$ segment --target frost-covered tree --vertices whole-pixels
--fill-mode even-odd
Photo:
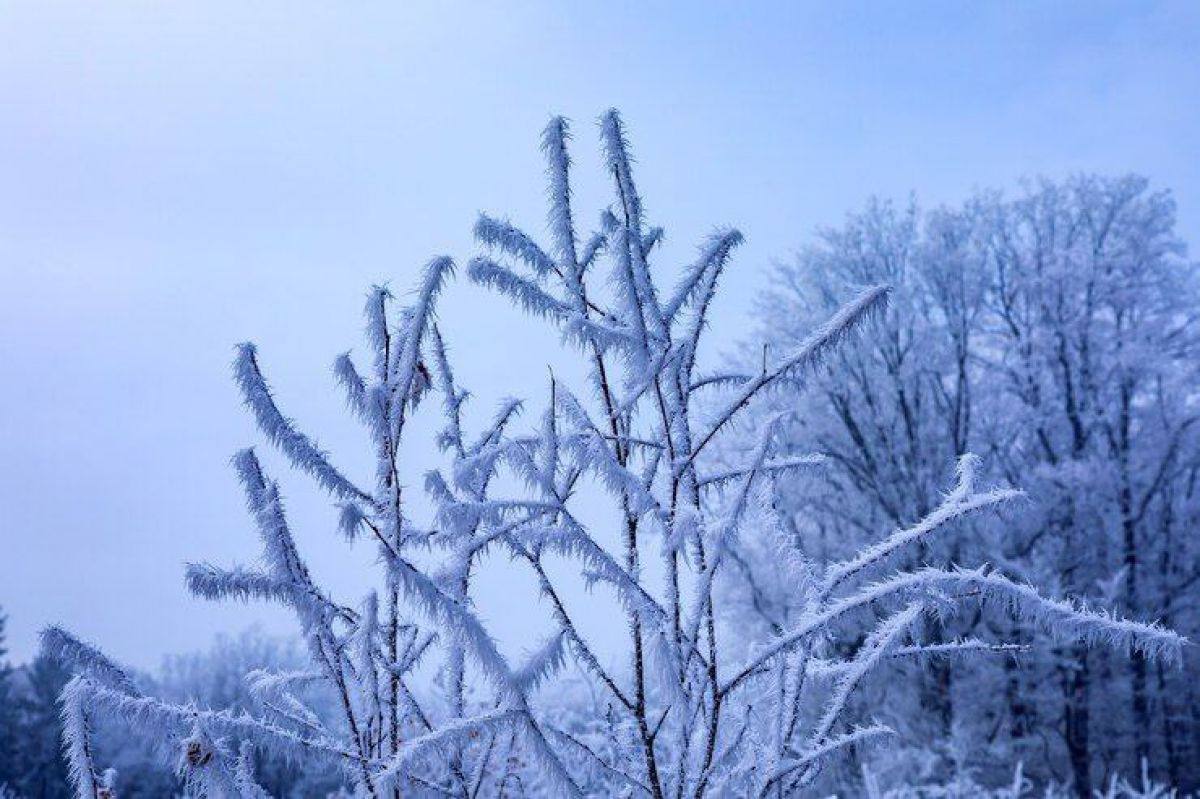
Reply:
[[[7,616],[0,607],[0,788],[6,785],[13,788],[19,775],[20,753],[18,747],[20,735],[20,719],[17,687],[15,683],[15,671],[7,658],[6,634]]]
[[[1006,645],[974,638],[926,644],[920,630],[982,605],[1001,607],[1063,641],[1106,645],[1167,665],[1179,659],[1182,639],[1170,630],[1047,596],[984,565],[902,567],[901,553],[934,540],[958,520],[1014,500],[1017,490],[980,485],[977,458],[962,452],[952,483],[921,517],[836,560],[819,563],[785,533],[771,504],[773,482],[822,465],[820,456],[785,452],[781,435],[791,411],[746,425],[750,412],[783,386],[802,387],[841,344],[887,305],[888,286],[866,286],[792,346],[767,352],[753,373],[701,373],[707,317],[741,233],[719,228],[701,245],[695,259],[670,278],[657,266],[662,231],[646,223],[622,121],[611,111],[600,120],[601,151],[616,195],[591,236],[580,235],[571,192],[567,122],[554,118],[543,134],[550,206],[547,245],[501,218],[481,216],[474,230],[484,252],[469,262],[468,275],[552,326],[579,357],[586,379],[577,386],[552,377],[538,424],[517,430],[517,402],[507,403],[483,430],[469,430],[462,410],[468,396],[455,377],[433,308],[454,267],[447,257],[428,262],[412,302],[402,309],[386,289],[373,290],[366,305],[369,363],[339,357],[335,369],[349,406],[371,435],[374,481],[362,484],[346,474],[277,407],[252,344],[240,346],[233,370],[247,405],[268,441],[339,505],[342,534],[374,543],[381,573],[354,605],[316,585],[291,533],[279,487],[250,449],[233,458],[264,553],[259,567],[188,566],[187,585],[204,599],[277,601],[293,609],[310,655],[306,669],[245,675],[264,710],[254,715],[172,703],[140,692],[123,670],[95,649],[58,628],[46,631],[45,644],[76,671],[63,696],[66,746],[80,797],[97,797],[109,784],[89,742],[96,717],[125,719],[139,733],[157,737],[194,795],[260,797],[253,767],[257,751],[335,765],[356,795],[779,796],[805,790],[843,752],[893,732],[852,700],[883,664],[898,659],[1007,656]],[[473,602],[473,575],[489,552],[532,574],[555,632],[521,660],[506,657]],[[767,639],[746,651],[723,623],[722,592],[745,539],[765,542],[790,585],[794,607]],[[608,665],[581,628],[551,564],[571,563],[595,591],[614,598],[623,613],[627,643],[620,668]],[[595,700],[565,713],[538,697],[570,659],[588,676]],[[397,471],[402,456],[430,462],[425,489],[437,510],[430,519],[415,519]],[[403,449],[410,420],[434,403],[444,419],[440,456]],[[337,718],[323,720],[300,697],[304,685],[321,685],[336,697]],[[611,504],[606,522],[587,522],[579,512],[580,496],[594,485]],[[418,691],[415,670],[423,660],[438,664],[445,679]]]
[[[49,654],[41,653],[25,669],[26,689],[22,697],[20,735],[18,742],[19,776],[12,787],[21,795],[43,799],[62,799],[70,794],[67,766],[62,755],[62,737],[65,727],[59,716],[59,696],[70,676],[63,664]]]
[[[1000,206],[991,220],[989,250],[993,271],[988,317],[995,320],[996,377],[1017,432],[1012,447],[1000,447],[1006,471],[1034,471],[1040,511],[1022,532],[1022,546],[1034,557],[1033,568],[1048,571],[1067,591],[1109,596],[1128,612],[1162,618],[1190,630],[1197,630],[1191,587],[1200,575],[1200,552],[1194,542],[1196,504],[1192,486],[1200,458],[1195,402],[1200,344],[1196,323],[1200,301],[1194,265],[1181,259],[1182,245],[1174,235],[1174,207],[1167,193],[1149,191],[1141,178],[1100,179],[1083,177],[1059,185],[1044,183],[1015,201]],[[1064,654],[1058,668],[1071,725],[1068,746],[1077,781],[1085,783],[1091,760],[1108,747],[1128,753],[1120,765],[1131,771],[1152,754],[1174,781],[1180,780],[1185,743],[1172,719],[1183,706],[1164,687],[1168,675],[1158,675],[1159,719],[1150,717],[1151,678],[1157,670],[1137,655],[1126,664],[1075,647]],[[1091,715],[1095,682],[1114,672],[1129,677],[1123,709]]]
[[[821,565],[847,557],[876,538],[880,529],[907,527],[940,503],[952,464],[978,445],[970,436],[979,423],[971,378],[973,340],[965,333],[978,313],[979,293],[966,270],[925,258],[915,209],[875,203],[840,229],[824,231],[820,243],[805,250],[800,265],[779,269],[771,292],[761,300],[762,335],[746,351],[745,362],[757,362],[764,346],[768,352],[803,339],[808,328],[831,312],[853,287],[883,282],[893,286],[889,310],[874,317],[857,340],[842,348],[801,387],[783,387],[758,413],[768,415],[788,408],[796,411],[780,434],[781,445],[795,451],[819,451],[828,458],[825,468],[777,481],[775,503],[787,535],[799,541],[808,558]],[[939,657],[908,665],[910,691],[888,693],[888,721],[903,732],[905,741],[951,742],[955,725],[955,658]],[[754,588],[733,584],[728,601],[734,608],[741,603],[752,639],[769,634],[800,606],[785,577],[774,570],[774,551],[751,538],[741,546],[741,576]],[[984,548],[965,548],[962,532],[973,524],[963,521],[950,533],[921,541],[899,554],[899,565],[976,562],[994,557]],[[969,623],[972,613],[926,624],[919,633],[924,643],[936,643],[976,634]],[[932,318],[947,320],[936,335],[931,335]],[[1012,656],[987,659],[1002,665],[1012,663]],[[878,701],[876,696],[860,692],[860,702]]]
[[[774,405],[802,409],[785,433],[789,447],[827,453],[830,467],[791,479],[776,495],[789,531],[819,561],[841,557],[874,539],[876,525],[905,525],[937,501],[947,460],[970,450],[984,454],[991,479],[1020,482],[1030,498],[1019,514],[969,523],[911,553],[914,560],[986,558],[1013,579],[1036,581],[1057,594],[1079,596],[1194,635],[1198,627],[1195,585],[1200,576],[1195,479],[1200,457],[1196,410],[1200,284],[1174,233],[1174,210],[1168,194],[1150,191],[1144,179],[1084,177],[1029,185],[1014,199],[983,191],[957,207],[928,212],[876,202],[821,235],[792,263],[781,266],[761,305],[762,333],[744,360],[756,361],[761,347],[797,342],[854,287],[883,280],[894,285],[892,307],[818,373],[803,391],[781,391]],[[1019,659],[936,662],[915,675],[910,695],[888,694],[914,739],[954,760],[953,739],[969,738],[973,765],[1025,760],[1027,777],[1072,781],[1082,796],[1113,773],[1136,774],[1144,757],[1156,777],[1186,787],[1197,785],[1195,737],[1195,659],[1179,672],[1070,642],[1050,647],[1019,619],[989,611],[928,632],[932,640],[987,633],[1038,646]],[[747,549],[746,557],[762,598],[742,616],[769,620],[791,593],[772,579],[772,559]]]

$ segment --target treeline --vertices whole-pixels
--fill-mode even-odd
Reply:
[[[1175,231],[1175,208],[1168,193],[1151,191],[1142,177],[1082,177],[1027,185],[1015,199],[983,191],[959,206],[928,211],[875,201],[782,266],[761,304],[762,332],[744,359],[752,363],[801,339],[856,287],[884,282],[895,286],[891,308],[799,390],[780,393],[777,405],[800,410],[788,433],[794,452],[824,452],[830,466],[782,483],[778,494],[789,528],[815,563],[829,562],[925,515],[941,501],[950,465],[965,451],[979,454],[992,481],[1021,487],[1029,497],[1016,512],[960,526],[916,553],[910,561],[988,562],[1006,574],[1138,619],[1155,619],[1196,640],[1200,571],[1200,375],[1197,273]],[[1190,791],[1200,786],[1200,661],[1189,646],[1183,669],[1174,670],[1105,649],[1046,645],[1018,613],[985,612],[963,623],[932,625],[923,633],[930,643],[979,634],[1028,643],[1031,651],[1012,658],[934,661],[922,670],[912,692],[893,685],[886,697],[887,712],[932,754],[918,759],[891,752],[891,767],[1006,771],[1019,760],[1034,779],[1070,782],[1082,797],[1116,773],[1136,774],[1143,759],[1156,777]],[[772,553],[756,552],[749,543],[743,572],[757,587],[745,614],[776,630],[803,600],[778,581]]]

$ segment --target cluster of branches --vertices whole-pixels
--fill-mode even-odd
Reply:
[[[262,568],[189,565],[187,584],[201,598],[279,602],[293,610],[310,653],[311,669],[246,675],[268,711],[261,717],[176,705],[142,694],[117,664],[63,630],[47,630],[45,640],[77,673],[63,694],[66,747],[80,796],[95,799],[109,788],[89,745],[89,724],[96,715],[114,716],[167,744],[192,792],[210,796],[262,797],[253,775],[254,750],[337,764],[360,796],[536,794],[543,795],[782,795],[810,784],[837,753],[890,730],[851,713],[850,696],[886,659],[1007,652],[1007,648],[969,639],[925,648],[912,637],[923,620],[955,613],[967,603],[999,602],[1067,640],[1113,645],[1169,662],[1178,658],[1182,640],[1171,631],[1048,598],[983,566],[885,570],[894,554],[934,536],[957,518],[1012,500],[1015,490],[977,488],[975,459],[962,458],[956,484],[928,516],[821,570],[779,535],[768,501],[774,480],[821,464],[818,456],[782,456],[777,434],[785,415],[748,432],[738,420],[781,384],[802,385],[821,361],[888,301],[887,286],[866,287],[787,352],[766,360],[755,374],[700,374],[697,357],[718,285],[742,234],[718,229],[668,288],[650,267],[663,234],[645,222],[622,121],[611,111],[600,120],[603,155],[617,198],[590,237],[579,236],[571,200],[567,121],[555,118],[543,133],[549,200],[549,247],[504,220],[481,215],[474,231],[485,253],[470,262],[467,275],[556,327],[584,364],[587,384],[573,387],[553,378],[541,422],[530,432],[513,431],[519,404],[506,404],[483,431],[467,432],[462,411],[468,395],[455,379],[433,308],[454,267],[447,257],[429,262],[411,304],[400,310],[386,288],[372,291],[365,311],[372,360],[365,370],[343,355],[335,365],[349,405],[369,431],[377,463],[373,486],[359,486],[278,409],[251,344],[240,347],[233,371],[246,403],[269,441],[338,503],[343,534],[374,542],[382,581],[352,608],[315,584],[291,533],[279,489],[250,449],[233,459],[262,543]],[[715,589],[745,536],[776,537],[805,611],[762,646],[739,656],[723,643]],[[474,606],[472,578],[481,558],[496,551],[532,573],[556,631],[522,663],[504,656]],[[546,563],[551,557],[572,563],[594,589],[619,602],[628,631],[624,666],[611,668],[588,640]],[[422,526],[412,518],[398,473],[406,425],[434,397],[446,421],[439,439],[446,463],[425,478],[437,513]],[[540,708],[536,693],[570,659],[580,664],[603,697],[589,735],[576,734]],[[609,496],[620,545],[614,553],[576,511],[582,486],[592,480]],[[297,684],[322,683],[336,695],[342,718],[325,724],[297,696]],[[859,645],[843,657],[829,657],[828,635],[859,618]],[[431,658],[442,664],[436,701],[414,687],[414,668]],[[731,468],[718,468],[714,442],[740,437],[751,455]],[[485,698],[467,702],[468,684]]]

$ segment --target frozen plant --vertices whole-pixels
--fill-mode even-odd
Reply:
[[[742,237],[735,229],[716,230],[668,286],[655,267],[663,232],[646,224],[622,121],[612,110],[600,121],[601,150],[616,196],[593,235],[580,237],[572,203],[567,121],[554,118],[542,136],[548,166],[549,246],[499,218],[481,215],[475,233],[485,252],[469,262],[467,275],[553,325],[581,359],[587,382],[573,386],[551,377],[544,411],[531,431],[514,430],[520,403],[508,402],[480,433],[465,430],[462,409],[468,395],[457,382],[432,312],[453,267],[448,257],[428,263],[412,304],[398,311],[387,289],[372,291],[366,308],[371,360],[366,371],[343,355],[334,367],[350,408],[369,430],[377,466],[371,486],[353,481],[277,407],[252,344],[239,347],[234,376],[264,436],[339,505],[342,533],[377,546],[381,575],[352,606],[316,585],[292,536],[279,488],[250,449],[233,458],[262,546],[262,567],[188,566],[187,585],[201,598],[278,601],[294,611],[312,662],[307,670],[246,675],[267,710],[259,716],[177,705],[143,694],[118,665],[63,630],[47,630],[44,642],[76,670],[63,695],[66,748],[80,797],[97,797],[103,783],[89,740],[91,719],[103,714],[127,721],[135,733],[163,740],[190,793],[207,796],[263,797],[253,775],[256,751],[336,764],[357,796],[779,796],[803,791],[839,753],[891,734],[885,724],[855,714],[851,697],[891,659],[1009,656],[1005,642],[963,640],[927,648],[913,637],[922,624],[978,603],[1003,605],[1060,639],[1113,646],[1170,662],[1178,659],[1183,640],[1170,630],[1051,599],[984,566],[943,565],[888,572],[894,554],[927,541],[958,519],[1012,501],[1018,491],[977,486],[975,457],[960,458],[956,481],[934,511],[838,562],[818,568],[780,534],[770,503],[773,480],[822,465],[820,456],[780,453],[777,436],[786,412],[748,430],[739,421],[779,385],[802,386],[821,361],[888,301],[888,286],[867,286],[790,351],[768,354],[755,374],[701,374],[698,356],[722,275]],[[716,587],[735,563],[738,541],[751,536],[775,542],[804,610],[767,643],[743,654],[726,645]],[[503,655],[474,605],[472,574],[486,553],[500,553],[533,575],[556,631],[519,663]],[[407,424],[435,396],[446,422],[439,440],[444,456],[424,486],[438,510],[421,525],[411,518],[397,468]],[[628,632],[621,667],[608,665],[578,625],[578,614],[547,565],[551,559],[573,563],[590,586],[619,602]],[[565,716],[538,704],[535,695],[570,659],[590,677],[598,700]],[[584,485],[596,483],[610,500],[619,546],[576,513]],[[326,724],[297,697],[296,686],[317,683],[335,694],[342,716]],[[439,663],[445,678],[430,690],[414,690],[414,668],[426,659]],[[855,646],[843,657],[829,643],[853,624]],[[746,457],[731,467],[715,457],[719,442]],[[523,487],[502,495],[497,485]]]

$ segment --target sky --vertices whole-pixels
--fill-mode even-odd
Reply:
[[[0,607],[8,616],[10,658],[31,658],[41,626],[60,622],[135,667],[153,668],[164,654],[205,648],[214,634],[256,624],[280,634],[293,628],[279,609],[208,604],[188,597],[181,578],[184,561],[252,562],[258,547],[228,460],[238,448],[262,442],[242,408],[228,372],[235,342],[254,340],[281,405],[351,473],[370,481],[367,439],[345,412],[329,368],[336,354],[361,345],[361,307],[369,285],[386,282],[403,295],[429,257],[445,253],[464,265],[474,252],[471,224],[483,209],[545,234],[545,211],[538,134],[553,113],[573,119],[579,217],[590,222],[609,199],[598,169],[597,116],[619,107],[628,125],[650,222],[667,227],[666,262],[684,265],[713,226],[735,224],[746,236],[715,313],[712,342],[727,351],[753,327],[752,298],[769,284],[770,268],[874,196],[953,204],[981,187],[1014,188],[1022,176],[1138,172],[1176,195],[1181,237],[1200,243],[1200,4],[1188,2],[504,3],[73,3],[0,1]],[[540,401],[549,366],[573,374],[555,335],[460,277],[444,297],[440,317],[478,419],[509,394]],[[341,541],[327,500],[260,446],[285,491],[300,545],[318,577],[350,604],[360,597],[373,552]],[[487,565],[478,602],[505,647],[519,647],[532,630],[529,586],[499,563]],[[595,636],[614,634],[602,600],[577,590],[571,597]],[[414,486],[434,462],[429,429],[418,429],[404,479]]]

